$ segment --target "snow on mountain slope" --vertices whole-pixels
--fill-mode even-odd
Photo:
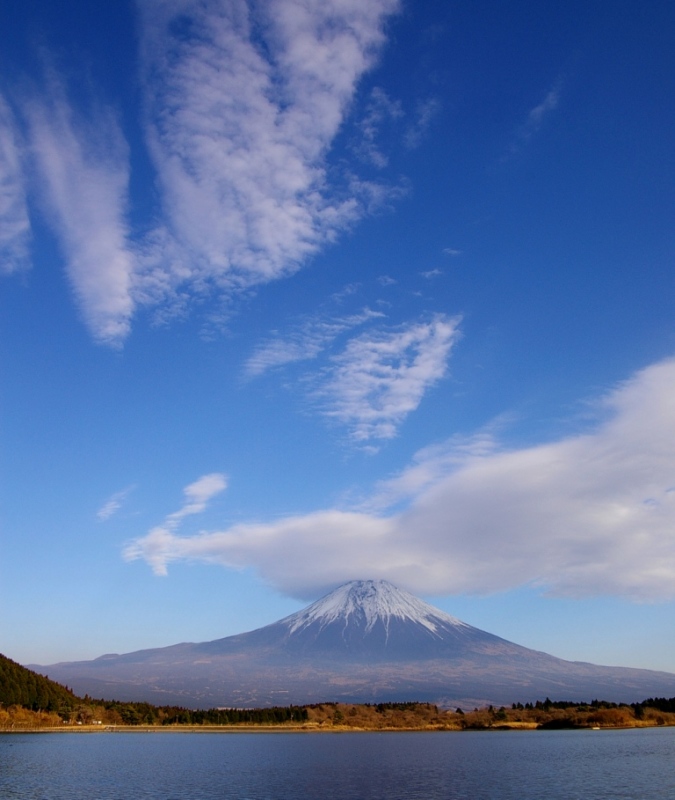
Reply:
[[[384,580],[350,581],[302,610],[281,620],[280,624],[287,626],[292,635],[317,623],[320,630],[329,625],[339,623],[345,625],[356,624],[369,632],[380,621],[388,631],[393,619],[419,625],[441,638],[440,629],[448,626],[469,628],[466,624],[430,605]]]

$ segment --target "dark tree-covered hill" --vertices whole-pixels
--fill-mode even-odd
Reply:
[[[67,688],[33,671],[28,669],[0,654],[0,705],[6,706],[17,705],[33,710],[56,711],[72,708],[78,701],[75,695]]]

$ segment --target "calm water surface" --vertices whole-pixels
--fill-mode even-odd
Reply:
[[[293,800],[339,798],[350,800],[440,800],[544,800],[598,800],[673,800],[675,796],[675,728],[614,731],[298,734],[257,734],[123,733],[0,735],[0,799],[7,800],[209,800],[220,797],[241,800]]]

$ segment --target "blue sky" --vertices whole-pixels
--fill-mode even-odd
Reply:
[[[232,635],[276,620],[348,579],[386,578],[478,627],[563,658],[675,670],[675,379],[674,252],[675,8],[671,3],[487,2],[152,0],[106,4],[33,0],[0,9],[0,232],[1,338],[0,637],[2,653],[24,663],[48,663]]]

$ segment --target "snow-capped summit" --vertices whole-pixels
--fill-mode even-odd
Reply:
[[[355,580],[344,584],[306,608],[280,621],[287,625],[291,634],[298,632],[315,624],[321,629],[331,624],[356,625],[368,633],[380,622],[388,631],[391,620],[405,621],[424,627],[432,634],[440,637],[442,627],[448,625],[466,627],[465,623],[437,609],[385,580]]]
[[[456,653],[468,644],[468,640],[486,635],[384,580],[355,580],[343,585],[304,609],[260,631],[267,631],[270,635],[283,633],[283,648],[288,652],[323,655],[332,659],[368,658],[371,662],[389,658],[398,660],[446,652],[449,648]]]

